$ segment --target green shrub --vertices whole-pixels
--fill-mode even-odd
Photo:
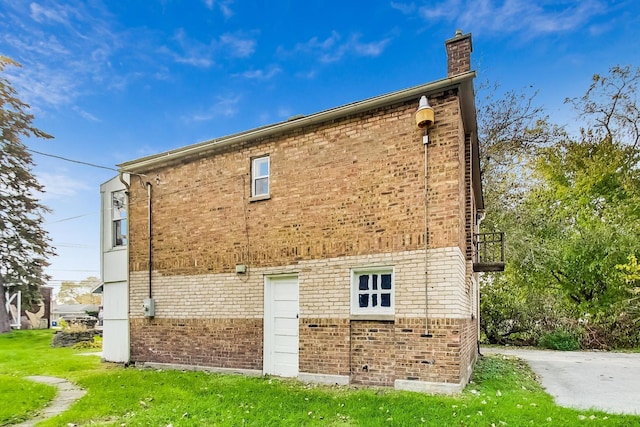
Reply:
[[[639,324],[630,313],[624,313],[617,314],[613,313],[585,323],[586,334],[584,335],[582,346],[584,348],[609,350],[614,349],[631,349],[640,347],[640,331]]]
[[[92,341],[82,341],[77,343],[72,346],[75,349],[102,349],[102,337],[98,336],[94,336]]]
[[[564,351],[580,350],[580,335],[575,331],[564,329],[556,329],[555,331],[543,334],[538,342],[539,346],[548,349]]]

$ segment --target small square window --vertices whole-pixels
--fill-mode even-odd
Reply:
[[[262,157],[253,159],[252,164],[252,197],[261,196],[269,196],[270,161],[269,156]]]
[[[352,270],[352,314],[394,314],[394,294],[393,269],[388,267],[357,270]]]

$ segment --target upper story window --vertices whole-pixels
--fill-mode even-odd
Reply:
[[[389,267],[352,270],[352,278],[351,289],[352,287],[351,310],[352,314],[394,314],[394,293],[395,287],[393,269]]]
[[[269,196],[270,163],[270,159],[268,155],[263,157],[255,158],[252,162],[252,188],[251,193],[252,197],[263,196]]]
[[[128,233],[127,226],[127,220],[126,197],[125,190],[112,192],[112,210],[111,208],[112,215],[112,247],[126,246],[128,241],[127,234]]]

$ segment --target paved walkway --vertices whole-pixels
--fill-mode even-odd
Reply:
[[[31,376],[26,378],[30,380],[50,385],[57,387],[58,391],[56,396],[47,407],[46,406],[37,417],[19,424],[14,425],[14,427],[30,427],[34,426],[39,422],[59,414],[67,410],[70,405],[85,395],[85,391],[77,387],[65,379],[46,376]]]
[[[485,354],[495,353],[515,356],[527,362],[540,379],[543,386],[559,405],[579,409],[598,409],[612,413],[640,415],[640,354],[600,352],[562,352],[558,351],[500,348],[482,348],[481,352]]]

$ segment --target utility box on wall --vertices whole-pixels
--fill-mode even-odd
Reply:
[[[143,312],[145,317],[150,318],[155,316],[155,302],[153,298],[148,298],[143,300]]]

